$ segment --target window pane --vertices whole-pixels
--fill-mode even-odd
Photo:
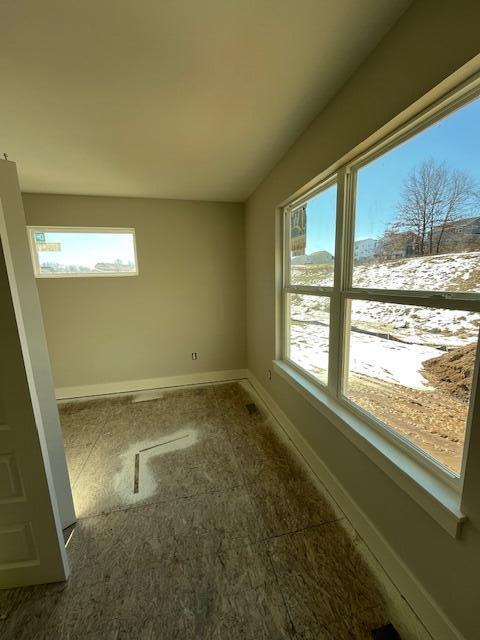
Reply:
[[[480,317],[479,313],[356,300],[351,302],[351,325],[349,335],[349,353],[347,375],[344,392],[349,399],[392,428],[430,456],[456,473],[460,473],[471,385],[477,346]]]
[[[330,321],[330,301],[328,297],[323,297],[295,294],[288,295],[290,323],[288,336],[290,360],[309,373],[323,383],[327,385],[328,375],[329,325]]]
[[[325,286],[333,286],[335,240],[336,208],[336,197],[337,189],[336,185],[332,185],[309,200],[303,205],[292,211],[290,215],[290,244],[291,264],[290,283],[296,285]]]
[[[52,231],[39,229],[31,229],[32,243],[38,257],[40,275],[68,275],[75,274],[94,275],[128,273],[136,273],[134,242],[134,234],[130,232],[106,232],[58,230]]]
[[[386,289],[470,292],[480,292],[480,99],[477,99],[360,169],[357,174],[356,212],[353,285],[357,287]]]

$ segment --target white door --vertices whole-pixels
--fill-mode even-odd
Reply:
[[[19,274],[15,273],[18,244],[25,244],[29,260],[22,203],[14,163],[1,160],[0,165],[0,583],[0,588],[64,580],[68,574],[68,564],[63,540],[62,527],[47,446],[41,393],[46,394],[39,381],[43,378],[50,380],[51,392],[54,402],[49,361],[39,357],[46,349],[42,323],[36,328],[31,324],[40,312],[38,298],[31,265],[22,265]],[[15,231],[23,227],[23,240]],[[26,319],[25,312],[31,312],[31,317]]]
[[[38,399],[38,418],[42,423],[62,528],[66,528],[76,520],[56,399],[38,292],[34,275],[23,207],[15,163],[0,159],[0,199],[4,213],[0,217],[0,234],[3,244],[8,275],[23,349],[31,364],[31,385]]]

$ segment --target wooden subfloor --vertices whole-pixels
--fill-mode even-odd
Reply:
[[[350,537],[345,533],[340,512],[334,511],[276,437],[265,415],[246,406],[254,401],[239,382],[159,392],[144,402],[134,396],[61,405],[60,410],[78,520],[67,547],[72,570],[69,582],[0,592],[0,603],[5,619],[0,622],[0,637],[18,640],[94,640],[146,639],[173,640],[334,640],[371,638],[371,630],[387,622],[382,597]]]

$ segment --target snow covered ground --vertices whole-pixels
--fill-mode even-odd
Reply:
[[[354,268],[353,282],[355,287],[366,287],[411,290],[448,291],[463,291],[480,292],[480,252],[469,252],[417,257],[369,265],[359,265]]]
[[[327,383],[328,359],[328,348],[329,342],[328,327],[320,327],[315,325],[291,323],[290,359],[322,382]]]
[[[350,336],[349,371],[416,389],[430,388],[422,374],[423,362],[443,354],[445,348],[453,348],[477,341],[480,322],[480,313],[355,300],[352,304],[351,327],[379,333],[386,333],[397,340],[351,331]],[[354,286],[396,289],[420,289],[444,291],[480,291],[480,252],[423,257],[355,267]],[[328,365],[328,342],[329,298],[291,295],[291,359],[324,382]],[[325,274],[325,282],[321,282],[320,272],[310,268],[302,276],[303,281],[309,278],[317,284],[331,284],[329,275]]]
[[[361,374],[384,381],[398,384],[415,389],[426,389],[430,388],[426,380],[421,373],[422,363],[426,360],[442,355],[444,352],[434,348],[418,345],[410,345],[369,335],[354,332],[350,333],[349,372]],[[292,323],[291,328],[291,341],[290,356],[293,361],[323,382],[327,382],[328,358],[328,327],[313,325]]]
[[[414,389],[425,389],[430,388],[426,380],[421,373],[422,363],[426,360],[442,355],[443,352],[433,348],[419,345],[407,345],[393,341],[362,334],[352,333],[350,343],[350,361],[349,372],[358,373],[388,382],[396,383]]]
[[[405,305],[356,300],[352,302],[352,324],[360,328],[389,333],[398,338],[416,344],[452,348],[468,344],[477,338],[480,320],[480,314],[472,312]]]
[[[354,267],[353,278],[354,287],[409,290],[448,291],[480,292],[480,252],[465,252],[408,258],[372,264],[359,264]],[[299,284],[314,284],[320,286],[333,286],[333,268],[329,265],[293,265],[292,270],[292,283]]]

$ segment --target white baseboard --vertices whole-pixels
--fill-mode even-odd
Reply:
[[[248,377],[248,371],[245,369],[230,370],[207,372],[174,376],[107,383],[67,387],[60,387],[55,390],[57,399],[68,399],[98,396],[163,388],[220,382],[231,380],[243,379]]]
[[[274,418],[274,426],[283,430],[283,436],[288,439],[298,455],[318,480],[328,491],[367,546],[369,551],[380,564],[386,578],[390,579],[416,615],[422,622],[433,638],[444,640],[466,640],[450,621],[372,522],[360,508],[284,412],[257,379],[250,372],[248,378],[253,388]]]

